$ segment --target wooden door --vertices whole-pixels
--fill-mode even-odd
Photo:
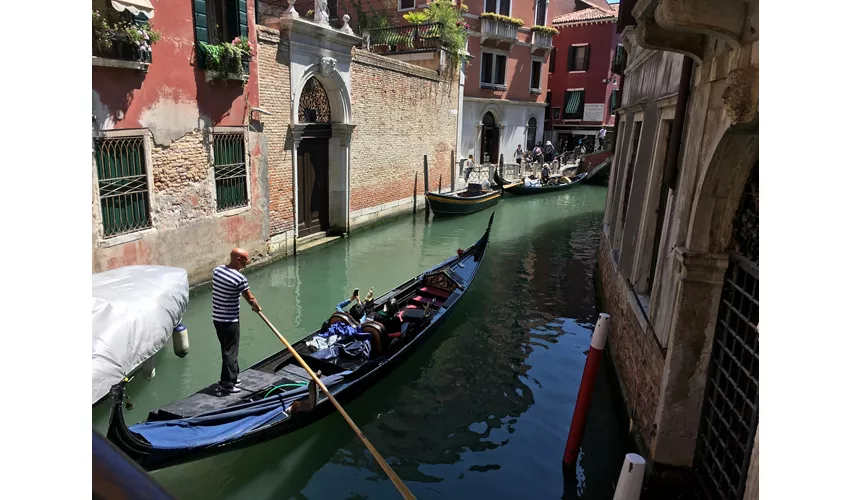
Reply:
[[[328,171],[328,139],[303,139],[299,145],[298,152],[298,212],[299,236],[304,236],[327,230],[329,226],[329,194]]]

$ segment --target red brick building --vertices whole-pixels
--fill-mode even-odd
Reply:
[[[554,37],[554,48],[549,60],[549,90],[547,101],[550,105],[547,114],[545,128],[555,144],[572,150],[578,138],[594,139],[601,127],[612,130],[615,123],[614,110],[617,106],[619,97],[619,77],[612,72],[612,64],[618,53],[622,56],[622,46],[616,27],[619,4],[609,5],[602,0],[575,0],[572,4],[572,11],[555,18],[553,22],[560,33]]]

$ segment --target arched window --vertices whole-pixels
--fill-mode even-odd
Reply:
[[[526,150],[532,150],[535,145],[537,126],[537,121],[535,117],[530,117],[527,123],[526,136]]]

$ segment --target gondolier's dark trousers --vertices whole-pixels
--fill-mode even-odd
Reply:
[[[240,334],[240,322],[223,322],[213,321],[221,347],[222,365],[220,382],[223,384],[235,384],[239,372],[238,357]]]

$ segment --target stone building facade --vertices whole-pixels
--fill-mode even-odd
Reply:
[[[619,25],[628,59],[622,77],[623,95],[615,154],[610,180],[598,266],[605,307],[612,316],[609,347],[630,415],[632,433],[650,464],[649,486],[651,498],[665,498],[664,493],[676,489],[687,498],[752,498],[758,488],[758,1],[626,0],[621,3]]]

